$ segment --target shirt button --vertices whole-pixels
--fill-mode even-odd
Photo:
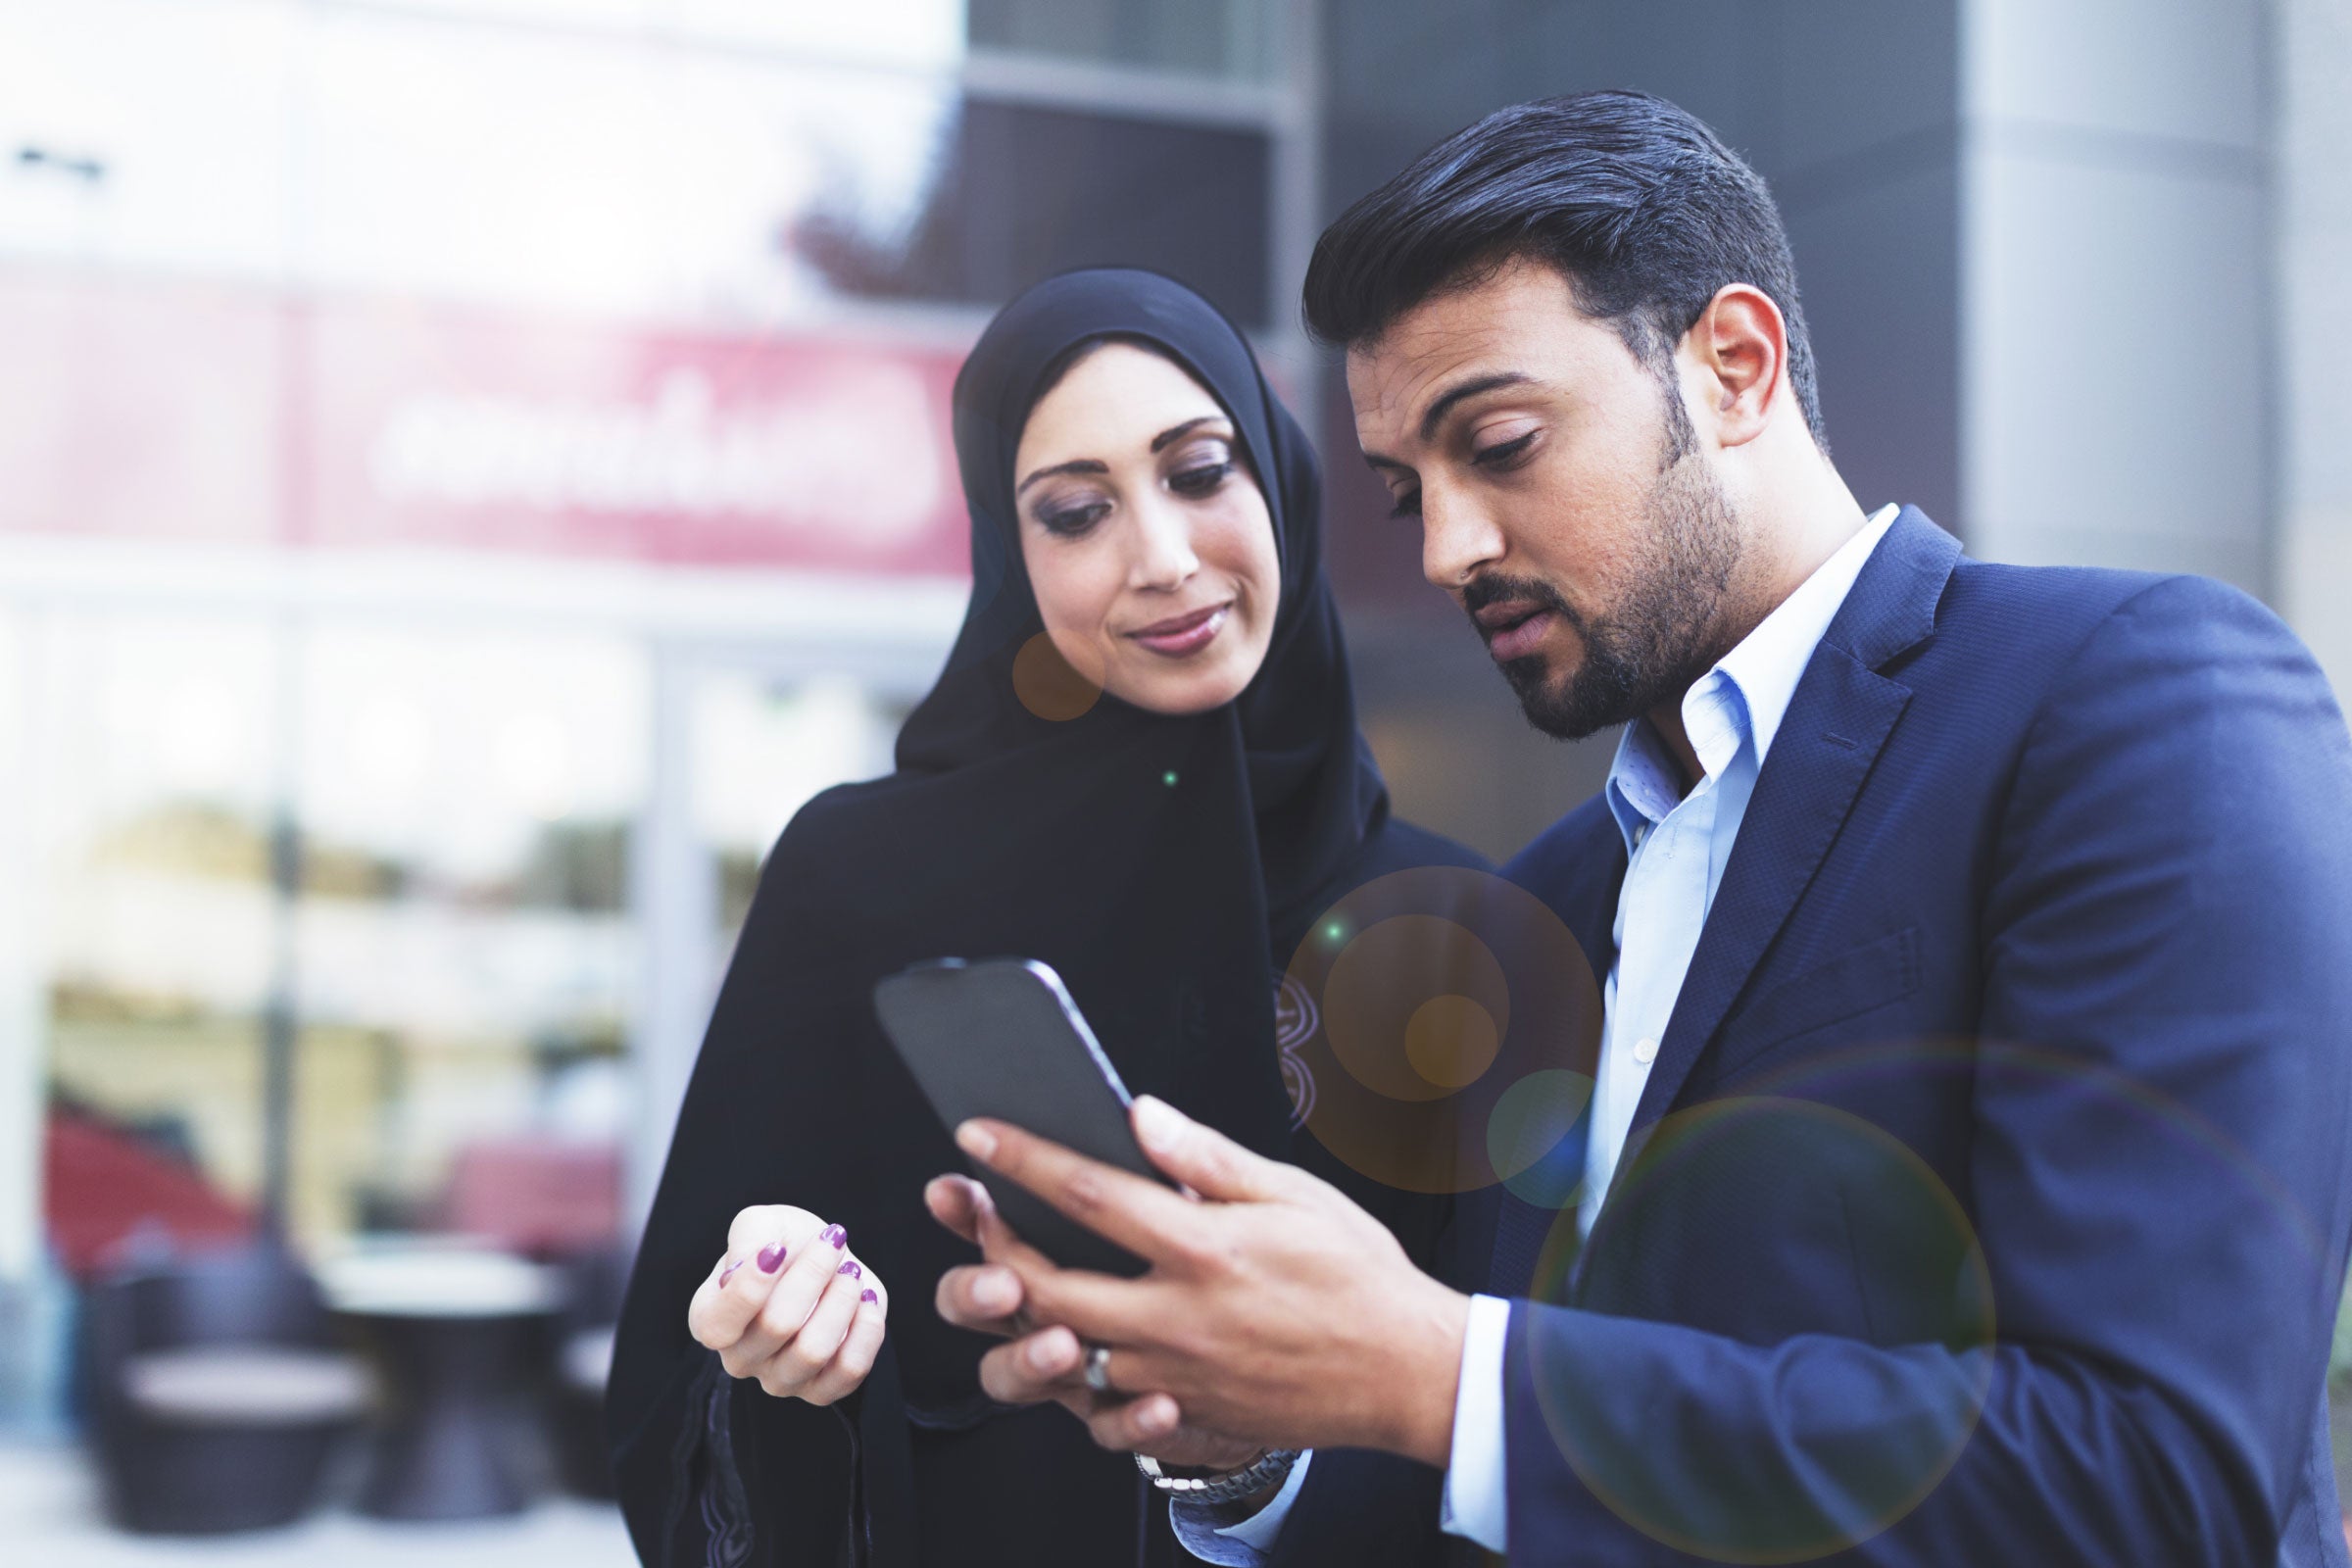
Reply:
[[[1644,1037],[1638,1041],[1633,1050],[1633,1055],[1636,1063],[1646,1066],[1653,1062],[1658,1051],[1658,1043],[1654,1038]]]

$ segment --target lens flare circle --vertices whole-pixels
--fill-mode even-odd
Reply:
[[[1023,705],[1038,717],[1057,722],[1074,719],[1091,710],[1102,694],[1101,683],[1078,670],[1065,659],[1049,634],[1041,632],[1031,636],[1013,658],[1011,676],[1014,692]]]
[[[1456,995],[1434,997],[1418,1006],[1405,1023],[1405,1056],[1416,1072],[1431,1083],[1448,1092],[1471,1085],[1491,1067],[1499,1050],[1500,1028],[1494,1014],[1476,999]]]
[[[1723,1563],[1781,1565],[1841,1552],[1892,1527],[1928,1496],[1960,1456],[1982,1414],[1993,1368],[1994,1296],[1984,1253],[1966,1211],[1928,1163],[1885,1129],[1839,1108],[1804,1100],[1755,1096],[1714,1101],[1669,1114],[1631,1156],[1573,1266],[1573,1303],[1614,1325],[1656,1315],[1654,1272],[1675,1249],[1705,1248],[1711,1268],[1767,1275],[1793,1234],[1812,1242],[1800,1254],[1841,1257],[1843,1278],[1822,1281],[1777,1347],[1743,1346],[1738,1298],[1678,1303],[1676,1322],[1723,1337],[1729,1355],[1771,1357],[1770,1381],[1792,1397],[1852,1379],[1834,1347],[1838,1341],[1872,1343],[1897,1364],[1882,1371],[1883,1386],[1902,1391],[1867,1429],[1814,1433],[1803,1464],[1730,1470],[1657,1437],[1679,1412],[1605,1397],[1595,1384],[1623,1371],[1624,1357],[1531,1335],[1530,1365],[1545,1425],[1574,1472],[1622,1520],[1672,1549]],[[1541,1276],[1575,1249],[1573,1211],[1558,1220]]]
[[[1476,1191],[1505,1179],[1494,1152],[1530,1192],[1554,1193],[1557,1170],[1582,1163],[1582,1121],[1555,1113],[1573,1096],[1568,1080],[1591,1084],[1599,1034],[1599,990],[1582,948],[1550,909],[1527,891],[1488,871],[1436,865],[1390,873],[1352,891],[1316,918],[1286,970],[1286,984],[1316,1003],[1316,1027],[1285,1051],[1316,1088],[1305,1125],[1327,1152],[1355,1173],[1403,1190],[1430,1193]],[[1497,1136],[1494,1116],[1507,1095],[1513,1103]],[[1541,1150],[1529,1143],[1548,1131],[1558,1135]]]
[[[1505,1188],[1523,1200],[1541,1207],[1570,1208],[1580,1200],[1584,1174],[1583,1123],[1595,1086],[1592,1076],[1564,1069],[1540,1069],[1519,1079],[1503,1092],[1488,1121],[1488,1149],[1493,1167]]]
[[[1493,1051],[1468,1078],[1447,1082],[1470,1043],[1455,1040],[1455,1031],[1473,1028],[1477,1013],[1497,1041],[1509,1022],[1510,987],[1494,953],[1461,923],[1432,914],[1399,914],[1365,925],[1345,945],[1332,964],[1321,993],[1325,1029],[1342,1063],[1360,1083],[1394,1100],[1436,1100],[1449,1095],[1493,1064]],[[1440,975],[1447,989],[1430,990]]]

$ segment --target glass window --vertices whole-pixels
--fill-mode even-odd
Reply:
[[[288,253],[286,110],[303,9],[274,0],[12,0],[0,55],[0,154],[9,160],[0,183],[0,249],[85,265],[113,261],[265,276],[278,276]],[[39,151],[42,163],[20,164],[20,148]]]
[[[308,266],[322,282],[386,293],[416,292],[676,319],[772,320],[822,303],[829,285],[795,255],[789,236],[809,210],[846,211],[874,232],[897,234],[921,212],[937,178],[941,134],[956,102],[951,70],[854,70],[761,49],[659,48],[626,33],[483,26],[426,15],[322,10],[306,71],[298,185]]]
[[[809,798],[840,782],[878,776],[891,770],[894,737],[911,702],[850,676],[823,676],[798,680],[766,679],[750,670],[719,669],[702,676],[694,693],[693,814],[697,840],[715,862],[718,886],[714,952],[724,960],[741,927],[765,855],[790,819]]]
[[[175,1236],[216,1234],[262,1196],[263,1016],[271,990],[274,907],[269,871],[277,639],[265,621],[224,617],[63,612],[43,616],[30,734],[42,831],[38,864],[45,957],[48,1071],[61,1156],[84,1154],[112,1175],[108,1183],[53,1192],[46,1199],[58,1238],[77,1267],[104,1260],[96,1249],[133,1238],[143,1224]]]
[[[968,34],[973,46],[1247,81],[1263,81],[1272,76],[1284,6],[1272,0],[968,0]]]
[[[643,797],[649,692],[642,648],[618,636],[456,632],[409,626],[310,631],[301,656],[303,885],[301,903],[293,1211],[300,1231],[315,1238],[382,1227],[484,1230],[514,1244],[553,1250],[610,1240],[625,1133],[624,1060],[637,975],[625,878],[630,828]],[[582,1194],[564,1235],[548,1234],[549,1215],[508,1206],[471,1174],[547,1152],[611,1164],[613,1189]]]
[[[1101,263],[1148,266],[1184,279],[1248,326],[1269,325],[1269,240],[1270,142],[1261,129],[1190,124],[976,98],[965,100],[948,135],[942,175],[925,211],[898,236],[868,231],[835,210],[820,208],[797,229],[801,248],[843,293],[993,304],[1060,270]]]

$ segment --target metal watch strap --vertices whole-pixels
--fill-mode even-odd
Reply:
[[[1190,1502],[1218,1504],[1245,1497],[1287,1477],[1302,1450],[1294,1448],[1269,1449],[1241,1470],[1208,1477],[1193,1478],[1170,1476],[1152,1457],[1137,1454],[1136,1463],[1157,1489]]]

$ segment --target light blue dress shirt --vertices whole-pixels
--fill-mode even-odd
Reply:
[[[1607,1192],[1761,767],[1812,655],[1900,509],[1889,505],[1878,513],[1686,694],[1681,715],[1703,775],[1685,795],[1680,768],[1646,719],[1626,727],[1603,791],[1606,803],[1626,841],[1629,859],[1612,929],[1615,952],[1603,987],[1603,1036],[1590,1122],[1580,1225],[1588,1234]],[[1465,1332],[1442,1527],[1498,1553],[1508,1549],[1502,1356],[1510,1304],[1497,1297],[1474,1296]],[[1277,1535],[1297,1490],[1292,1487],[1251,1519],[1207,1542],[1204,1533],[1178,1529],[1185,1545],[1208,1562],[1256,1565]]]
[[[1592,1111],[1579,1225],[1588,1235],[1604,1200],[1761,768],[1813,652],[1900,509],[1890,505],[1880,512],[1685,694],[1681,716],[1703,774],[1686,796],[1679,767],[1648,721],[1635,721],[1624,731],[1603,795],[1626,841],[1629,860],[1612,930],[1615,953],[1603,986],[1603,1035]],[[1501,1298],[1474,1297],[1466,1331],[1442,1525],[1498,1553],[1508,1549],[1502,1364],[1509,1306]]]

